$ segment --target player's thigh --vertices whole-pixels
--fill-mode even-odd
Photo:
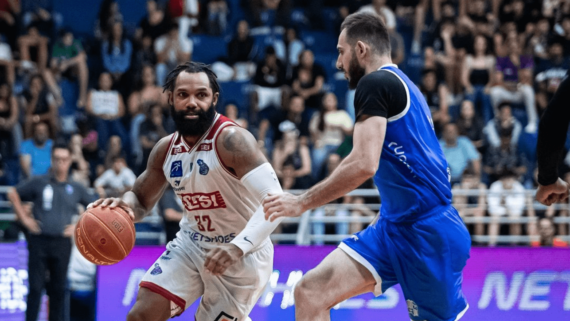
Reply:
[[[368,292],[373,292],[376,282],[375,278],[370,271],[339,248],[337,248],[331,253],[316,267],[308,272],[297,285],[295,291],[295,299],[298,304],[302,304],[317,305],[322,307],[331,308],[340,302],[357,295]],[[308,300],[313,302],[302,302]]]
[[[247,255],[226,270],[222,276],[216,276],[206,273],[203,278],[204,282],[204,294],[201,300],[200,305],[196,314],[196,320],[200,321],[205,320],[245,320],[263,292],[273,270],[273,247],[271,243],[268,243],[260,249]]]
[[[166,320],[171,317],[171,301],[163,296],[146,288],[142,287],[139,290],[136,301],[129,313],[127,317],[127,321],[144,321],[148,320],[159,321]]]
[[[140,284],[141,289],[144,288],[163,297],[171,303],[170,307],[171,315],[174,316],[179,315],[204,293],[204,285],[200,270],[203,266],[204,256],[202,252],[182,237],[179,236],[169,243],[166,250],[153,264],[143,277]]]

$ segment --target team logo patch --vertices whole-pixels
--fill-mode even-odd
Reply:
[[[74,190],[72,186],[69,184],[67,184],[66,187],[66,191],[68,195],[72,195]]]
[[[237,317],[234,317],[222,311],[217,317],[214,321],[237,321]]]
[[[182,180],[175,180],[174,183],[176,187],[178,187],[181,181]]]
[[[162,273],[163,272],[158,263],[156,263],[154,264],[154,268],[151,272],[151,275],[158,275]]]
[[[198,159],[197,162],[198,166],[200,167],[199,169],[199,173],[202,175],[207,175],[209,171],[209,167],[208,166],[202,159]]]
[[[175,161],[171,163],[170,176],[171,177],[181,177],[183,176],[182,161],[178,160],[180,161]]]
[[[418,307],[416,303],[414,301],[410,300],[406,300],[407,304],[408,312],[411,317],[418,317],[419,315]]]
[[[212,149],[212,143],[203,143],[198,146],[197,151],[211,151]]]

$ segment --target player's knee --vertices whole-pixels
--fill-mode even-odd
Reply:
[[[296,285],[294,291],[294,296],[296,304],[296,305],[301,307],[309,305],[314,301],[315,297],[312,293],[313,289],[307,284],[309,283],[306,278],[307,277],[303,277]]]

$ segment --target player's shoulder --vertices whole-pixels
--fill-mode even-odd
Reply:
[[[225,126],[220,132],[217,138],[216,143],[219,149],[224,150],[224,149],[231,152],[234,151],[238,151],[246,148],[248,149],[255,145],[256,146],[257,142],[252,134],[247,130],[239,126]]]
[[[149,162],[159,167],[162,167],[162,165],[166,159],[170,148],[173,142],[174,136],[175,138],[175,133],[169,135],[162,138],[157,142],[153,148],[149,157]]]
[[[385,69],[382,69],[369,73],[362,77],[360,81],[358,82],[357,89],[364,90],[368,91],[372,89],[377,90],[383,88],[387,90],[396,89],[403,87],[402,81],[400,79],[394,72]]]

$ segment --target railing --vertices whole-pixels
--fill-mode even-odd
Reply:
[[[355,223],[367,224],[374,220],[374,216],[325,216],[315,217],[314,210],[303,213],[299,218],[286,218],[282,224],[297,224],[297,233],[275,233],[271,235],[271,239],[276,242],[284,242],[305,245],[326,242],[339,242],[345,238],[350,237],[350,234],[314,234],[313,227],[317,224],[344,223],[348,224]],[[486,224],[494,223],[505,224],[532,224],[538,221],[537,216],[528,216],[515,217],[503,216],[499,217],[487,216],[466,216],[462,218],[466,225],[481,223]],[[328,204],[320,208],[332,212],[340,209],[349,210],[366,208],[377,213],[381,207],[381,203],[369,203],[365,204]],[[531,241],[538,240],[538,235],[499,235],[494,238],[499,243],[523,243],[530,244]],[[529,212],[528,203],[534,211],[548,209],[543,205],[534,200],[535,190],[526,190],[518,194],[525,195],[525,212]],[[359,189],[349,193],[350,196],[369,197],[379,197],[378,191],[374,189]],[[164,236],[159,232],[145,231],[136,233],[138,238],[164,240]],[[480,190],[453,190],[454,196],[480,196]],[[161,224],[161,217],[157,215],[146,216],[142,223],[154,225]],[[473,241],[481,243],[489,243],[492,238],[488,235],[472,235]],[[553,217],[554,224],[567,224],[570,232],[570,217]],[[0,213],[0,221],[15,221],[17,216],[13,213]],[[570,214],[570,203],[552,205],[551,209],[558,210],[567,210]],[[0,201],[0,209],[4,212],[12,210],[9,201]],[[486,200],[488,196],[502,196],[506,193],[491,193],[487,190],[483,192]],[[570,243],[570,235],[559,235],[558,238]],[[6,194],[8,187],[0,185],[0,194]],[[289,190],[294,194],[301,194],[303,190]],[[482,208],[487,211],[487,201]],[[466,205],[456,203],[457,206]],[[513,192],[508,195],[517,194]]]

